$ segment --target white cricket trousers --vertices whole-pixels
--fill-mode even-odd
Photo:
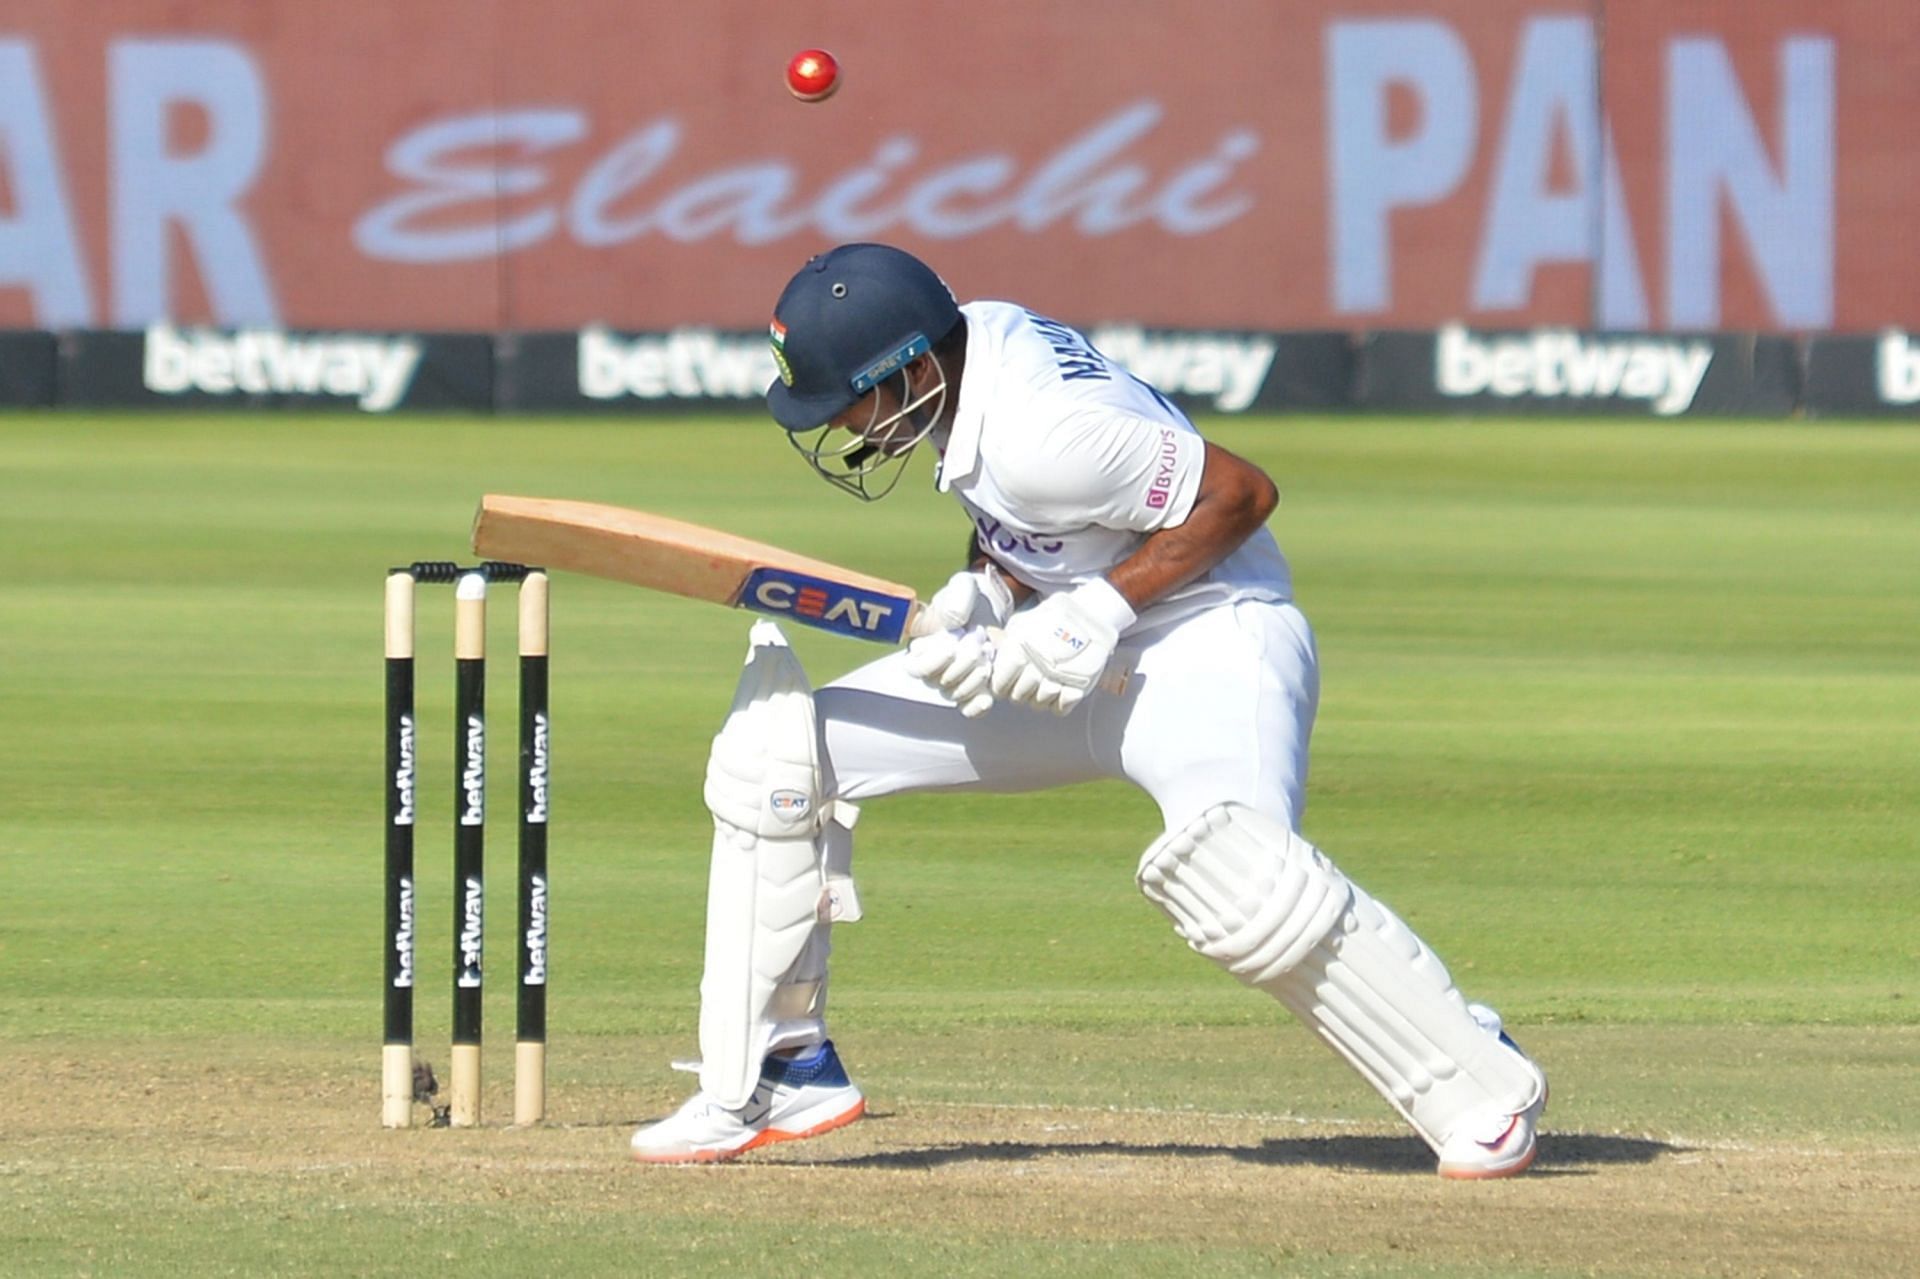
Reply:
[[[1122,651],[1137,654],[1135,673],[1123,696],[1095,690],[1068,716],[1001,701],[978,719],[966,719],[936,691],[906,671],[904,650],[879,659],[818,690],[815,698],[831,792],[854,803],[897,793],[940,790],[1027,791],[1106,778],[1123,778],[1141,787],[1159,806],[1167,829],[1179,829],[1213,805],[1237,801],[1298,830],[1304,809],[1309,744],[1318,698],[1317,662],[1312,632],[1303,614],[1291,603],[1245,601],[1218,606],[1122,640]]]

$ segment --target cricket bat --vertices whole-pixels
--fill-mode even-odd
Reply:
[[[485,557],[574,572],[760,612],[851,637],[893,644],[904,642],[923,607],[912,588],[718,530],[638,510],[581,501],[486,494],[475,516],[472,538],[474,550]],[[1101,688],[1123,693],[1131,672],[1115,664],[1102,679]]]

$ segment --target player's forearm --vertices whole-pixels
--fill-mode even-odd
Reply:
[[[1194,528],[1190,523],[1152,535],[1134,554],[1106,574],[1109,582],[1139,614],[1156,602],[1205,574],[1242,542],[1251,528],[1233,532],[1239,522],[1222,522],[1212,527]]]
[[[1278,504],[1278,490],[1262,470],[1209,442],[1200,489],[1187,519],[1180,525],[1154,533],[1129,557],[1107,573],[1108,580],[1137,613],[1207,572],[1235,550],[1262,525]]]

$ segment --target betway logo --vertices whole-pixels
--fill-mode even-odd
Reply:
[[[1876,372],[1879,397],[1884,403],[1904,405],[1920,402],[1920,349],[1903,331],[1889,330],[1880,335],[1877,349]]]
[[[546,984],[548,895],[546,878],[536,874],[529,880],[529,919],[525,932],[527,955],[527,968],[522,985],[542,985]]]
[[[393,821],[394,826],[413,826],[415,819],[415,726],[412,715],[402,714],[398,727],[398,765],[393,780],[394,787],[398,800]]]
[[[1235,413],[1249,407],[1263,388],[1278,345],[1269,337],[1253,335],[1151,334],[1133,326],[1096,329],[1089,337],[1097,349],[1140,379],[1165,393],[1211,398],[1214,410]]]
[[[1685,412],[1691,405],[1713,357],[1711,344],[1705,341],[1592,337],[1568,331],[1544,330],[1525,335],[1479,339],[1462,326],[1450,325],[1440,331],[1436,355],[1436,386],[1443,395],[1460,397],[1490,394],[1499,397],[1531,396],[1546,398],[1647,400],[1653,412],[1664,416]]]
[[[528,788],[530,793],[524,819],[530,824],[543,824],[547,823],[548,801],[549,751],[548,719],[545,713],[536,712],[533,727],[532,756],[528,772]]]
[[[421,345],[413,339],[347,334],[297,336],[274,330],[242,330],[230,333],[208,330],[180,330],[161,323],[145,330],[143,378],[147,390],[168,396],[193,391],[211,395],[250,394],[315,395],[354,399],[363,411],[386,412],[398,405],[409,391],[421,354]]]
[[[458,940],[460,963],[456,984],[458,988],[480,988],[483,982],[482,969],[484,905],[482,881],[477,877],[469,876],[464,881],[462,925]]]
[[[414,900],[414,887],[411,877],[403,877],[399,882],[399,912],[398,927],[393,938],[396,960],[396,971],[393,983],[394,988],[412,988],[415,947]]]
[[[599,327],[579,332],[577,354],[579,392],[585,397],[606,401],[629,395],[645,400],[717,398],[758,399],[777,373],[764,335],[728,336],[705,330],[677,330],[662,336],[643,336],[628,340]]]
[[[465,753],[461,783],[464,796],[464,807],[460,815],[459,824],[464,827],[484,826],[485,808],[485,723],[477,716],[469,715],[466,726]]]

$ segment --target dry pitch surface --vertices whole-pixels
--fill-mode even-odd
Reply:
[[[1886,1095],[1858,1131],[1813,1132],[1848,1112],[1845,1097],[1807,1093],[1835,1054],[1887,1067],[1859,1075],[1860,1086],[1899,1082],[1920,1043],[1915,1028],[1699,1030],[1563,1027],[1542,1036],[1564,1068],[1536,1169],[1508,1182],[1458,1186],[1435,1178],[1428,1156],[1298,1038],[1281,1041],[1279,1068],[1300,1077],[1302,1112],[951,1100],[952,1093],[1027,1093],[1005,1070],[1055,1070],[1068,1050],[1103,1055],[1125,1047],[1126,1036],[1055,1045],[991,1044],[978,1079],[915,1077],[924,1042],[876,1044],[870,1118],[824,1139],[772,1147],[727,1167],[643,1168],[623,1158],[630,1126],[673,1106],[683,1079],[652,1066],[677,1044],[603,1039],[564,1048],[552,1124],[539,1130],[379,1131],[372,1062],[230,1045],[220,1057],[178,1045],[103,1057],[95,1048],[43,1043],[0,1050],[13,1095],[0,1168],[0,1221],[11,1273],[190,1274],[215,1257],[221,1273],[705,1273],[1048,1273],[1908,1275],[1920,1250],[1920,1151]],[[1269,1030],[1181,1031],[1215,1067],[1254,1068],[1269,1050]],[[1648,1083],[1653,1124],[1640,1134],[1586,1130],[1580,1115]],[[1632,1064],[1639,1052],[1693,1059],[1653,1073]],[[1793,1095],[1725,1092],[1730,1075],[1763,1090],[1770,1076]],[[508,1109],[505,1080],[489,1077],[492,1117]],[[1676,1118],[1723,1134],[1673,1132]],[[1790,1132],[1741,1132],[1786,1121]]]
[[[921,484],[854,518],[798,475],[761,420],[693,421],[654,431],[616,422],[14,417],[0,435],[0,528],[21,548],[0,614],[0,794],[0,1275],[1202,1274],[1377,1275],[1911,1275],[1920,1270],[1920,1049],[1913,857],[1920,432],[1886,425],[1221,421],[1216,436],[1281,476],[1287,502],[1277,520],[1327,657],[1311,834],[1446,955],[1463,987],[1506,1011],[1555,1084],[1539,1168],[1510,1184],[1450,1186],[1351,1075],[1273,1008],[1187,956],[1127,881],[1152,820],[1143,799],[1096,788],[1032,807],[955,795],[876,806],[862,824],[875,918],[836,940],[835,1030],[875,1115],[848,1131],[717,1169],[641,1169],[624,1159],[628,1131],[685,1095],[665,1061],[689,1053],[708,834],[698,777],[745,620],[572,580],[556,610],[565,884],[557,893],[554,1125],[537,1131],[379,1131],[373,821],[381,570],[402,556],[457,553],[479,492],[553,493],[661,510],[930,587],[956,554],[951,505]],[[489,1115],[506,1113],[509,1005],[489,1012]],[[423,1050],[445,1070],[445,976],[421,988]],[[425,908],[420,954],[446,954],[445,897]],[[857,657],[799,636],[825,672]],[[447,654],[447,614],[436,612],[420,651]]]

